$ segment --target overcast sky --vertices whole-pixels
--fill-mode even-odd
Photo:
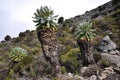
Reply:
[[[22,32],[26,30],[33,30],[37,27],[33,26],[36,25],[32,22],[33,18],[32,20],[33,13],[37,10],[35,9],[40,8],[40,6],[44,6],[47,5],[47,6],[52,8],[54,11],[55,15],[59,15],[59,17],[63,16],[65,19],[76,16],[82,14],[86,11],[88,11],[101,5],[111,0],[0,0],[0,41],[3,40],[6,35],[11,35],[9,36],[14,37],[18,36],[19,32]]]

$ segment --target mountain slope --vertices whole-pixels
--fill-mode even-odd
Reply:
[[[120,49],[120,8],[120,1],[118,0],[113,0],[109,2],[94,9],[90,11],[86,11],[86,13],[82,15],[75,16],[74,18],[71,18],[64,21],[63,25],[64,26],[59,28],[58,33],[59,51],[60,60],[63,74],[70,72],[75,74],[80,73],[81,60],[80,59],[80,51],[77,44],[76,43],[76,39],[74,38],[75,24],[81,23],[85,21],[90,21],[94,24],[94,28],[96,28],[96,34],[97,34],[93,44],[94,46],[106,35],[107,35],[112,32],[111,39],[117,43],[119,51]],[[9,75],[4,75],[0,74],[0,78],[1,80],[1,75],[6,77],[6,80],[14,80],[15,77],[19,78],[23,78],[23,76],[28,80],[33,79],[38,80],[35,78],[40,78],[41,80],[43,76],[43,80],[47,77],[47,78],[51,78],[51,67],[49,64],[43,57],[41,46],[41,45],[38,40],[37,37],[36,31],[31,31],[27,30],[26,32],[21,32],[18,37],[10,39],[9,40],[0,42],[0,67],[0,71],[4,69],[6,67],[2,67],[5,65],[1,64],[1,63],[5,63],[8,68],[10,68]],[[27,50],[29,55],[27,55],[29,56],[19,63],[15,65],[11,68],[11,61],[9,57],[9,54],[12,48],[14,48],[15,47],[21,47]],[[97,67],[96,69],[98,69]],[[18,76],[15,76],[16,75]]]

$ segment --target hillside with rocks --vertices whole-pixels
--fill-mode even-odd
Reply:
[[[58,45],[59,62],[60,60],[61,70],[62,74],[60,79],[55,79],[57,78],[52,77],[52,67],[51,67],[49,62],[44,59],[41,45],[38,39],[36,30],[31,31],[27,30],[24,32],[20,32],[18,37],[14,38],[11,38],[8,34],[5,38],[5,40],[0,42],[0,80],[120,80],[120,1],[118,0],[113,0],[96,8],[90,11],[86,11],[85,14],[79,15],[69,19],[62,21],[62,23],[59,23],[59,27],[57,33]],[[96,30],[96,35],[94,40],[93,41],[93,52],[96,64],[91,64],[87,66],[83,66],[81,58],[81,53],[74,34],[76,26],[76,24],[81,23],[86,21],[89,21],[93,23],[93,26]],[[10,59],[9,55],[11,51],[11,50],[16,47],[20,47],[26,50],[28,55],[21,61],[18,63],[12,63],[11,59]]]

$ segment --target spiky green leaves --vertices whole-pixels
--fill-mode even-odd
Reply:
[[[13,62],[14,61],[18,62],[21,61],[26,55],[27,57],[27,51],[26,50],[19,47],[16,47],[12,49],[9,55],[9,56]]]
[[[59,16],[54,16],[53,10],[49,9],[47,6],[43,6],[45,7],[41,7],[39,10],[38,8],[34,14],[34,17],[32,18],[36,19],[32,21],[38,24],[35,25],[38,26],[40,29],[45,27],[49,28],[53,28],[57,26],[57,23],[54,21],[58,20],[56,18]]]
[[[95,29],[92,29],[92,25],[93,27],[92,23],[88,22],[86,22],[78,24],[76,30],[75,35],[76,35],[78,39],[89,41],[92,41],[95,36]]]

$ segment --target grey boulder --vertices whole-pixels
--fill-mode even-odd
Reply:
[[[111,40],[109,36],[105,36],[99,43],[96,47],[96,49],[102,52],[108,52],[116,49],[116,44]]]
[[[120,67],[120,56],[118,55],[114,55],[106,53],[101,53],[101,57],[104,59],[105,59],[110,62],[110,63],[115,65],[119,67]]]

